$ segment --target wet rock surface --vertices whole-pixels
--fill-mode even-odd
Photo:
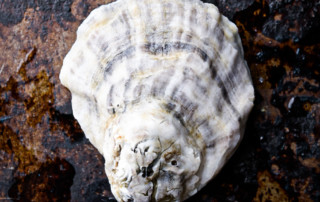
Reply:
[[[256,96],[255,105],[248,122],[245,136],[238,150],[219,175],[202,190],[188,201],[320,201],[320,16],[320,1],[284,0],[280,1],[262,0],[224,1],[213,0],[208,2],[213,3],[238,26],[245,52],[245,56],[253,78]],[[77,122],[73,117],[70,102],[70,94],[60,83],[58,77],[63,59],[75,40],[77,28],[91,10],[109,1],[86,1],[82,0],[68,1],[53,0],[41,1],[18,1],[0,0],[0,47],[2,51],[0,57],[0,200],[44,201],[49,199],[63,201],[114,201],[103,167],[104,162],[102,157],[94,147],[87,140]]]

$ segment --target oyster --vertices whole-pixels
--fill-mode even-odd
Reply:
[[[217,174],[236,149],[243,135],[246,121],[253,104],[254,92],[248,68],[243,58],[243,50],[236,26],[220,13],[214,5],[203,3],[198,0],[119,0],[95,9],[77,30],[77,39],[64,60],[60,76],[61,81],[72,93],[72,104],[74,116],[79,122],[86,136],[105,158],[105,169],[114,195],[118,201],[181,201],[195,194]]]

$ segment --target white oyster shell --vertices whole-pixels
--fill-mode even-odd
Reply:
[[[111,185],[112,191],[118,201],[181,201],[196,193],[215,176],[230,157],[238,145],[243,135],[246,120],[253,105],[254,93],[249,71],[243,57],[243,52],[236,26],[220,13],[214,5],[202,3],[198,0],[121,0],[96,8],[77,30],[77,39],[64,61],[60,76],[61,81],[72,93],[72,104],[74,116],[79,122],[86,136],[105,158],[105,170]]]

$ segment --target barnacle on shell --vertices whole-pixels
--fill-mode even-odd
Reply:
[[[242,138],[247,117],[253,105],[254,93],[249,71],[243,56],[243,50],[236,26],[220,13],[214,5],[203,3],[198,0],[120,0],[95,9],[77,30],[77,39],[64,61],[60,76],[61,81],[72,93],[72,104],[74,116],[79,122],[86,136],[105,158],[105,169],[114,195],[118,201],[181,201],[196,193],[214,177],[234,152]]]

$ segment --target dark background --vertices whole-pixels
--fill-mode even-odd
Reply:
[[[218,6],[221,12],[238,26],[244,48],[246,60],[251,71],[256,95],[255,105],[249,119],[244,139],[239,148],[220,174],[202,190],[188,201],[320,201],[320,0],[213,0],[209,1]],[[0,201],[12,200],[31,201],[114,201],[103,167],[103,158],[85,137],[77,122],[73,117],[70,101],[70,94],[60,83],[58,77],[64,57],[75,40],[77,27],[94,8],[109,1],[61,0],[0,0]]]

